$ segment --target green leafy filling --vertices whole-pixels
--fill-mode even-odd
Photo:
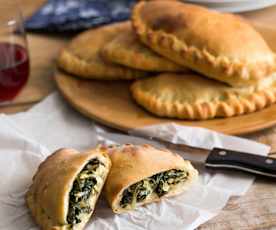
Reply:
[[[83,214],[89,214],[92,210],[90,206],[88,201],[90,196],[93,194],[97,194],[99,192],[96,190],[97,180],[97,176],[95,176],[95,172],[96,172],[100,165],[105,165],[96,158],[88,162],[82,170],[78,175],[73,184],[73,186],[70,192],[69,197],[69,210],[67,216],[67,222],[70,224],[77,224],[81,222],[81,220],[80,216]]]
[[[183,170],[172,169],[161,173],[156,174],[150,177],[136,183],[124,190],[120,204],[121,207],[124,208],[130,205],[133,207],[135,206],[136,202],[141,202],[145,200],[151,193],[155,193],[160,197],[161,197],[169,192],[172,187],[173,186],[177,184],[186,180],[187,180],[189,173]]]

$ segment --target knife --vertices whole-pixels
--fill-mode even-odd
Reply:
[[[150,140],[154,140],[160,143],[162,143],[168,146],[181,154],[184,152],[184,159],[188,160],[195,164],[196,163],[201,165],[203,164],[206,168],[219,169],[229,170],[230,169],[237,171],[241,171],[255,175],[259,175],[271,178],[276,178],[276,158],[274,158],[238,151],[215,147],[210,151],[203,149],[185,146],[186,145],[173,143],[153,137],[151,137]],[[200,150],[198,151],[189,153],[189,151],[183,151],[183,147],[187,147],[194,150]],[[144,136],[142,138],[148,138]],[[196,153],[196,158],[194,157]]]
[[[150,140],[154,140],[160,143],[162,143],[168,146],[181,154],[184,152],[184,159],[191,161],[192,163],[196,163],[203,164],[206,168],[231,170],[241,171],[255,175],[259,175],[271,178],[276,178],[276,158],[269,157],[240,151],[237,151],[221,148],[214,147],[211,151],[204,149],[186,146],[182,144],[172,143],[171,142],[154,137],[151,137]],[[199,150],[199,151],[188,153],[190,151],[183,151],[183,147],[187,147],[194,150]],[[147,138],[149,137],[142,136],[138,136],[140,137]],[[197,157],[195,161],[195,153]]]
[[[219,148],[213,148],[209,153],[205,161],[205,166],[208,168],[231,169],[238,170],[251,173],[253,174],[276,178],[276,159],[268,157],[252,154],[225,149]]]
[[[260,175],[272,178],[276,178],[276,158],[267,157],[243,152],[220,148],[214,148],[210,151],[203,149],[185,146],[186,145],[173,143],[154,137],[148,137],[140,135],[136,133],[131,133],[133,137],[122,134],[115,134],[120,139],[126,139],[126,143],[132,143],[133,141],[131,138],[137,137],[145,139],[145,144],[148,140],[149,143],[154,145],[152,141],[162,144],[176,152],[180,153],[182,156],[184,152],[184,159],[191,161],[194,164],[198,164],[203,165],[208,168],[219,169],[231,169],[245,172],[257,175]],[[101,133],[101,136],[111,140],[114,139],[114,134],[111,135],[107,133]],[[185,148],[193,149],[193,151],[185,151]],[[118,140],[113,141],[118,142]],[[103,144],[105,143],[103,140]]]
[[[211,151],[205,150],[199,148],[189,147],[190,149],[199,150],[203,150],[196,153],[188,153],[185,151],[184,155],[184,159],[189,160],[193,163],[198,163],[203,164],[207,168],[229,170],[242,171],[250,174],[259,175],[271,178],[276,178],[276,158],[269,157],[240,151],[237,151],[221,148],[214,147]],[[154,137],[150,140],[155,140],[161,143],[165,143],[169,146],[173,148],[183,154],[183,144],[177,144],[162,140]],[[195,161],[195,154],[197,154],[197,158]]]

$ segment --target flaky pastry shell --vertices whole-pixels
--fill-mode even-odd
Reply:
[[[130,26],[120,33],[110,42],[105,45],[102,50],[102,56],[108,61],[126,66],[136,69],[145,70],[143,71],[160,72],[166,71],[173,72],[183,72],[188,69],[177,64],[158,54],[150,49],[138,40],[139,39],[133,30],[131,24],[128,25]]]
[[[28,191],[26,197],[27,204],[31,211],[31,213],[38,225],[44,230],[68,230],[70,229],[79,230],[83,229],[93,212],[97,200],[111,166],[111,162],[107,154],[103,151],[98,149],[94,149],[81,153],[72,149],[61,149],[52,154],[43,162],[42,162],[33,178],[33,182]],[[82,222],[73,226],[68,224],[67,217],[69,206],[69,194],[73,186],[74,180],[88,162],[97,157],[105,166],[105,170],[103,173],[103,181],[99,182],[99,190],[94,199],[91,208],[92,209],[90,215],[86,217]]]
[[[143,42],[157,52],[177,63],[188,67],[206,76],[229,84],[233,86],[243,86],[253,84],[275,72],[275,55],[258,32],[250,25],[241,18],[230,14],[224,14],[209,10],[206,8],[190,4],[186,4],[179,1],[160,0],[158,1],[142,1],[135,5],[132,16],[132,20],[135,31]]]
[[[115,36],[123,31],[130,26],[128,21],[123,23],[117,23],[110,25],[100,27],[83,32],[73,39],[65,49],[63,49],[58,60],[58,64],[60,68],[69,73],[87,79],[109,80],[124,79],[133,79],[142,77],[146,76],[146,72],[137,70],[116,64],[109,62],[105,60],[101,57],[100,51],[105,44],[112,40]]]
[[[197,120],[211,119],[217,117],[229,117],[254,112],[262,109],[276,101],[276,74],[274,74],[255,85],[244,87],[231,87],[226,84],[194,74],[177,74],[170,73],[166,74],[160,74],[159,76],[137,81],[132,84],[131,89],[132,95],[136,102],[147,110],[156,115],[162,117],[178,118],[182,119]]]
[[[152,146],[146,144],[142,145],[137,145],[127,144],[120,146],[114,146],[109,149],[109,155],[112,162],[112,166],[104,188],[105,195],[112,209],[116,213],[123,213],[145,204],[160,201],[164,197],[169,197],[177,195],[188,189],[192,183],[196,181],[198,174],[197,170],[192,166],[190,162],[185,160],[177,154],[165,149],[158,149]],[[124,189],[125,189],[139,181],[161,172],[163,172],[172,169],[185,169],[189,174],[187,180],[179,185],[176,189],[170,191],[165,195],[161,197],[156,196],[152,196],[144,201],[139,203],[134,207],[122,208],[120,205],[120,201],[122,197]]]

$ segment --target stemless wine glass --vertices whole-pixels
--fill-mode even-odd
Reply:
[[[17,4],[13,0],[7,1],[0,0],[0,103],[10,101],[15,98],[15,97],[27,82],[29,74],[29,56],[23,18],[20,10]]]

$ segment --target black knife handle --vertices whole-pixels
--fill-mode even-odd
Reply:
[[[229,150],[218,148],[214,148],[210,153],[206,161],[206,167],[212,168],[231,169],[239,170],[249,172],[254,174],[272,177],[276,178],[276,159],[271,158],[247,153]]]

